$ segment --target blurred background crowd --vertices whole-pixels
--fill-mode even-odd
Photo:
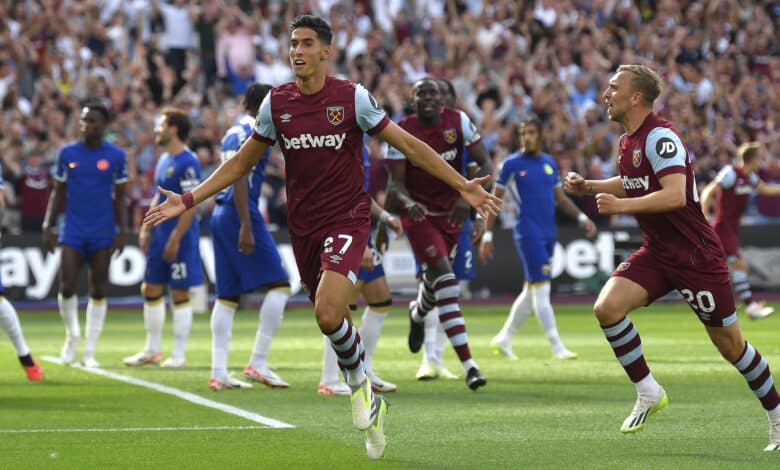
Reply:
[[[240,113],[240,96],[253,81],[277,85],[294,79],[288,65],[288,23],[295,15],[311,12],[325,17],[333,27],[336,52],[332,73],[363,83],[396,120],[410,111],[411,84],[423,76],[443,77],[453,81],[460,105],[477,125],[496,166],[517,148],[517,123],[533,115],[543,120],[545,148],[558,160],[562,175],[572,169],[593,178],[614,176],[618,127],[607,121],[600,95],[615,67],[622,63],[644,63],[659,70],[667,83],[656,112],[675,121],[694,158],[699,190],[734,156],[737,145],[748,140],[764,141],[767,157],[760,176],[767,181],[780,182],[780,2],[741,0],[680,1],[580,0],[223,0],[0,0],[0,152],[10,215],[5,218],[6,231],[39,230],[51,185],[51,169],[61,145],[78,138],[79,107],[89,98],[100,98],[114,116],[107,139],[126,150],[131,181],[128,190],[135,231],[154,193],[153,170],[162,149],[154,145],[154,126],[163,105],[185,108],[195,123],[189,145],[198,155],[206,177],[219,163],[220,137]],[[283,159],[274,151],[268,170],[261,205],[272,226],[286,226]],[[780,198],[757,197],[749,207],[749,222],[780,221]],[[372,161],[372,192],[381,199],[384,182],[383,146],[371,140],[368,145]],[[577,202],[601,224],[621,224],[621,219],[605,220],[596,216],[592,199]],[[205,229],[209,207],[203,205]]]

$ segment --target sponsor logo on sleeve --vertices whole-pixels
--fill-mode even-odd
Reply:
[[[671,139],[667,137],[663,137],[657,141],[656,146],[656,153],[662,158],[666,159],[673,158],[677,153],[677,148],[675,142]]]

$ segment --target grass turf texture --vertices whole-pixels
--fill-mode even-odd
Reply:
[[[489,382],[475,394],[468,390],[463,380],[420,382],[413,379],[421,356],[409,353],[406,346],[407,320],[402,309],[396,307],[387,320],[373,364],[383,377],[398,384],[399,392],[388,395],[391,405],[387,423],[388,446],[382,462],[369,462],[363,448],[363,434],[353,428],[348,398],[317,396],[323,343],[310,310],[289,310],[272,346],[269,361],[291,385],[288,390],[269,389],[260,385],[251,390],[209,391],[206,386],[210,373],[209,315],[196,315],[188,348],[188,367],[174,371],[157,367],[126,368],[120,359],[138,351],[145,341],[141,312],[110,310],[96,356],[105,370],[173,387],[295,425],[295,429],[275,429],[159,392],[44,361],[45,379],[42,383],[28,383],[6,338],[0,339],[0,468],[368,468],[481,469],[504,468],[767,468],[780,466],[780,454],[761,452],[767,441],[767,416],[736,370],[720,358],[694,315],[681,304],[644,308],[632,317],[642,337],[644,352],[655,375],[668,391],[671,406],[649,420],[646,430],[636,435],[622,435],[618,428],[636,399],[634,389],[619,366],[590,313],[590,305],[557,305],[558,325],[566,345],[580,356],[574,361],[553,361],[546,338],[533,318],[515,337],[514,349],[520,361],[508,361],[493,354],[488,342],[504,322],[507,306],[474,306],[464,308],[472,351]],[[24,332],[35,356],[58,355],[65,335],[57,313],[20,312]],[[776,374],[780,371],[779,315],[759,321],[740,320],[746,337],[764,354]],[[238,375],[247,362],[254,338],[258,313],[241,310],[235,317],[230,366]],[[169,312],[163,339],[164,352],[169,354],[172,340]],[[454,373],[463,374],[450,348],[444,362]],[[20,430],[60,430],[30,433],[8,432]],[[205,427],[225,427],[215,430],[183,429]]]

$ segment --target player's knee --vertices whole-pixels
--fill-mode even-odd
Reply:
[[[223,302],[224,303],[233,304],[237,305],[238,304],[240,299],[240,295],[226,295],[224,296],[220,296],[219,295],[218,300]]]
[[[69,286],[64,286],[60,288],[60,293],[63,298],[70,298],[74,296],[75,294],[75,289]]]
[[[347,311],[346,306],[341,303],[337,302],[333,299],[323,295],[322,298],[317,297],[315,304],[315,311],[316,319],[321,331],[325,333],[331,332],[340,326],[343,319]]]
[[[620,307],[620,305],[615,301],[609,298],[599,298],[594,305],[593,310],[594,314],[602,325],[609,325],[621,320],[626,314],[625,309]]]
[[[717,335],[711,336],[711,340],[723,358],[733,363],[739,359],[743,353],[745,348],[745,342],[741,335],[742,334],[730,335],[723,334],[721,335]]]
[[[389,311],[392,304],[392,298],[386,298],[388,299],[377,302],[372,302],[368,303],[369,307],[374,311],[380,313],[384,313]]]

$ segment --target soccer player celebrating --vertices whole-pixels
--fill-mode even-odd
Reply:
[[[363,186],[362,149],[364,132],[375,135],[399,148],[416,163],[458,189],[469,202],[483,212],[500,210],[496,199],[479,186],[489,178],[467,181],[444,162],[429,147],[391,122],[385,112],[362,86],[327,75],[327,63],[334,53],[331,28],[322,18],[304,14],[291,21],[289,57],[296,81],[273,88],[261,105],[252,138],[247,140],[235,156],[223,164],[203,184],[180,196],[173,191],[162,190],[168,200],[148,212],[144,223],[156,225],[177,216],[249,172],[268,147],[278,140],[286,162],[286,181],[290,237],[302,281],[313,303],[318,327],[329,339],[338,356],[348,384],[352,389],[352,412],[354,426],[366,432],[366,452],[371,459],[381,458],[385,449],[384,423],[387,407],[385,399],[374,395],[364,369],[362,341],[348,316],[348,304],[370,231],[370,199]]]
[[[565,347],[559,335],[550,298],[551,265],[556,239],[555,211],[557,206],[583,226],[588,237],[596,235],[596,226],[586,215],[579,210],[564,192],[555,159],[542,151],[541,122],[531,119],[520,124],[519,135],[522,150],[504,160],[494,192],[497,196],[502,197],[508,188],[517,204],[518,215],[514,233],[515,244],[523,268],[525,281],[521,292],[513,303],[508,317],[502,329],[493,339],[491,345],[498,353],[510,359],[516,359],[511,346],[511,338],[527,319],[533,310],[550,343],[554,357],[560,359],[575,359],[577,355]],[[485,264],[493,255],[492,229],[496,218],[489,217],[486,223],[487,230],[481,239],[480,258]]]
[[[745,314],[753,319],[763,318],[774,313],[774,308],[754,300],[747,275],[747,264],[739,252],[739,240],[738,236],[740,220],[751,195],[755,192],[764,195],[780,195],[780,185],[766,183],[761,180],[757,173],[763,159],[763,148],[759,142],[748,142],[739,147],[737,153],[738,161],[736,165],[726,165],[719,173],[716,178],[703,189],[701,196],[701,204],[704,215],[708,220],[713,201],[715,201],[715,214],[713,226],[723,245],[729,265],[732,285],[738,298],[746,304]]]
[[[140,366],[151,363],[158,364],[162,360],[161,339],[165,316],[165,304],[162,298],[165,286],[170,286],[173,306],[173,324],[174,344],[171,356],[161,363],[162,367],[183,367],[186,363],[186,345],[191,329],[193,310],[189,297],[189,289],[203,283],[199,246],[199,227],[195,219],[197,211],[191,210],[150,230],[150,225],[143,226],[139,235],[139,245],[146,254],[146,269],[141,291],[144,301],[143,311],[146,333],[146,345],[141,352],[125,358],[123,362],[128,366]],[[191,122],[186,113],[176,108],[165,108],[155,131],[155,143],[166,149],[155,167],[155,182],[159,189],[181,192],[194,188],[200,181],[201,173],[198,157],[184,145],[191,128]],[[168,192],[156,193],[151,208],[165,202]]]
[[[30,381],[40,381],[43,377],[43,370],[39,364],[32,355],[26,343],[17,312],[11,303],[5,298],[2,283],[0,280],[0,327],[6,334],[11,341],[21,365],[27,376]],[[2,221],[5,212],[6,204],[2,174],[2,169],[0,166],[0,221]]]
[[[690,157],[677,131],[671,123],[656,116],[652,111],[653,103],[660,93],[661,79],[655,71],[643,65],[620,65],[603,93],[609,119],[621,124],[627,132],[620,137],[618,163],[620,175],[606,180],[586,180],[578,173],[569,173],[564,180],[565,190],[574,195],[594,194],[601,214],[634,214],[643,232],[643,246],[621,263],[604,286],[594,306],[594,312],[608,341],[620,363],[636,387],[638,396],[634,407],[621,426],[622,433],[634,433],[644,428],[647,418],[668,406],[667,394],[651,373],[643,354],[640,336],[628,316],[631,311],[651,303],[673,289],[679,291],[704,325],[711,340],[721,354],[742,374],[768,414],[770,427],[768,451],[780,451],[780,401],[767,362],[754,347],[743,338],[738,322],[725,254],[720,241],[701,211]]]
[[[214,305],[211,318],[212,344],[212,373],[208,385],[213,391],[228,388],[248,388],[252,386],[227,374],[227,363],[233,320],[241,295],[263,287],[267,288],[259,314],[259,325],[250,361],[244,370],[244,377],[271,387],[287,388],[288,384],[267,366],[266,360],[271,343],[282,320],[286,303],[290,294],[290,283],[280,255],[260,213],[258,203],[270,150],[269,148],[258,161],[248,176],[242,176],[238,181],[216,196],[216,204],[211,221],[212,240],[214,249],[217,299]],[[232,158],[251,134],[260,104],[270,89],[271,85],[253,84],[246,91],[243,101],[245,112],[226,133],[221,143],[221,155],[223,163]]]
[[[462,364],[468,387],[474,390],[487,383],[470,353],[464,320],[458,302],[460,287],[449,258],[458,240],[463,222],[468,215],[468,206],[454,190],[425,172],[404,154],[402,149],[393,149],[388,154],[390,177],[390,196],[401,206],[401,220],[413,251],[423,268],[423,281],[417,300],[410,303],[410,324],[409,345],[411,352],[417,352],[424,342],[424,318],[433,308],[437,308],[440,322]],[[401,120],[399,126],[432,146],[439,154],[442,161],[458,172],[462,167],[463,149],[468,148],[470,153],[479,164],[481,174],[492,172],[490,161],[474,125],[463,112],[450,108],[442,108],[439,87],[434,79],[424,78],[415,83],[412,93],[416,113]]]
[[[60,287],[58,298],[59,311],[65,325],[66,337],[61,353],[62,363],[74,364],[81,337],[79,320],[77,291],[80,270],[86,262],[89,270],[89,299],[86,310],[85,341],[81,363],[86,367],[100,367],[95,358],[95,348],[104,324],[107,308],[105,297],[112,252],[122,253],[124,245],[124,235],[127,225],[126,190],[127,174],[125,153],[122,149],[104,140],[105,129],[110,117],[107,109],[98,102],[86,104],[82,109],[80,119],[80,140],[63,147],[59,153],[53,178],[55,182],[42,226],[45,244],[48,251],[53,252],[58,241],[61,246]],[[55,232],[56,219],[63,204],[66,204],[65,218],[57,239]],[[115,213],[120,223],[117,231]]]

